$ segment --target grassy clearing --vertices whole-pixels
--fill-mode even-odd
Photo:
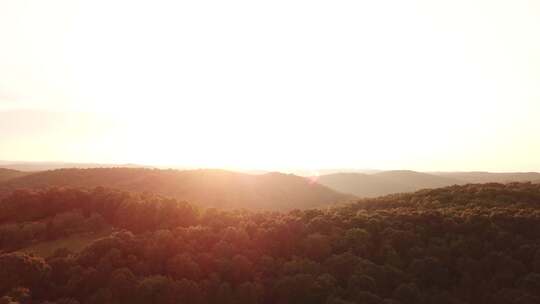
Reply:
[[[79,252],[95,240],[109,235],[113,231],[108,229],[99,232],[73,235],[63,238],[55,240],[36,243],[29,246],[25,248],[18,250],[25,253],[32,253],[39,256],[43,257],[47,257],[52,255],[57,249],[65,248],[73,252]]]

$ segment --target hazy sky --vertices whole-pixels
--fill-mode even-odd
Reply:
[[[0,0],[0,160],[49,160],[162,164],[210,167],[277,169],[338,167],[429,170],[540,170],[540,0],[358,1],[277,0],[265,1],[150,1]]]

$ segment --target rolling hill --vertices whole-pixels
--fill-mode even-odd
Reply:
[[[420,189],[439,188],[454,185],[493,183],[528,182],[540,183],[540,173],[532,172],[527,172],[523,173],[519,172],[502,173],[482,172],[432,172],[426,173],[407,170],[395,170],[393,171],[384,171],[371,174],[353,173],[340,173],[324,175],[317,178],[319,183],[340,192],[353,194],[359,197],[375,197],[389,194],[415,191]]]
[[[15,170],[3,168],[0,168],[0,183],[11,179],[23,176],[29,174],[27,173]]]
[[[340,192],[352,194],[361,197],[374,197],[396,193],[409,192],[427,188],[438,188],[458,184],[464,184],[465,182],[452,178],[413,171],[400,170],[398,171],[385,171],[373,174],[349,173],[341,173],[319,176],[318,181],[319,183]]]
[[[372,197],[399,192],[407,191],[408,188],[403,185],[386,180],[373,175],[358,173],[338,173],[334,174],[330,174],[321,176],[317,179],[317,182],[339,192],[348,193],[361,197]]]
[[[494,182],[498,183],[519,182],[540,181],[540,173],[534,172],[514,172],[504,173],[482,172],[476,171],[478,172],[435,172],[431,174],[455,179],[461,180],[468,183],[489,183]]]
[[[458,179],[447,177],[442,176],[438,176],[426,173],[407,170],[397,170],[393,171],[384,171],[373,175],[377,177],[389,181],[405,185],[411,189],[434,188],[438,188],[448,186],[448,185],[463,184],[464,182]]]
[[[270,173],[259,175],[255,175],[219,170],[188,170],[184,171],[174,170],[143,169],[127,168],[95,168],[93,169],[63,169],[40,172],[9,180],[0,184],[0,195],[19,188],[26,188],[41,189],[49,187],[77,187],[90,188],[102,186],[128,191],[143,192],[150,192],[190,202],[203,207],[230,208],[244,208],[264,210],[286,210],[325,207],[333,204],[350,200],[355,197],[337,192],[317,183],[312,183],[307,179],[293,175],[278,173]]]

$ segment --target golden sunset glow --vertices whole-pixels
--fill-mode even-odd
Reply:
[[[176,304],[399,304],[462,303],[519,304],[540,303],[540,0],[8,0],[0,0],[0,304]]]
[[[179,166],[276,169],[299,168],[314,169],[335,167],[434,170],[540,170],[540,122],[540,6],[537,1],[268,1],[10,1],[0,1],[0,159],[21,160],[52,160],[169,165]]]

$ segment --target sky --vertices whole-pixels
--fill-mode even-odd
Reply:
[[[58,161],[116,163],[271,170],[341,168],[407,169],[427,171],[540,171],[540,2],[535,0],[428,0],[328,1],[312,0],[232,1],[0,0],[0,159],[18,161]]]

